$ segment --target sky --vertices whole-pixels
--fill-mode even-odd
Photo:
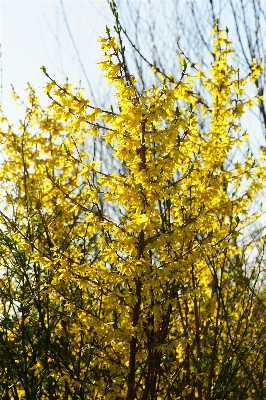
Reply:
[[[100,36],[104,36],[106,24],[112,24],[110,12],[106,0],[63,1],[57,0],[52,1],[34,0],[30,1],[20,0],[1,0],[0,5],[0,39],[2,50],[1,62],[2,66],[2,106],[6,115],[14,120],[19,112],[10,96],[12,83],[17,93],[23,97],[27,82],[32,83],[41,98],[45,102],[42,88],[47,80],[40,68],[43,64],[52,78],[62,83],[67,76],[70,82],[76,84],[82,79],[82,84],[87,85],[78,57],[82,58],[83,68],[92,85],[96,85],[100,78],[100,72],[95,62],[101,60],[100,44],[96,42]],[[75,50],[79,48],[79,56]],[[67,25],[64,17],[64,13],[67,19]],[[68,32],[71,31],[72,38]]]

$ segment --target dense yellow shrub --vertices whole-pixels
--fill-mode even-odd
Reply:
[[[16,128],[2,116],[1,144],[5,158],[0,167],[2,208],[1,261],[1,311],[2,391],[7,398],[19,398],[19,389],[26,399],[72,398],[77,399],[243,399],[259,399],[265,395],[265,363],[264,304],[256,295],[254,273],[244,271],[247,264],[246,248],[237,240],[244,226],[259,217],[259,212],[250,212],[253,201],[261,190],[265,175],[263,160],[255,160],[249,155],[226,168],[226,160],[232,150],[241,146],[249,136],[241,131],[239,120],[245,109],[262,98],[245,98],[245,85],[262,71],[262,66],[253,60],[251,74],[245,78],[239,78],[239,70],[229,64],[228,57],[232,50],[226,34],[216,26],[213,31],[215,59],[207,76],[199,68],[193,75],[186,60],[180,57],[181,75],[177,81],[152,66],[154,73],[161,83],[148,89],[142,94],[137,92],[135,78],[128,73],[123,60],[123,52],[108,29],[106,38],[100,39],[104,60],[100,64],[110,83],[116,86],[117,110],[106,111],[91,105],[81,92],[67,84],[61,86],[50,78],[43,66],[43,70],[49,79],[45,90],[52,100],[48,108],[41,107],[32,87],[29,87],[24,121]],[[100,161],[86,150],[87,134],[100,138],[112,151],[111,155],[119,167],[109,172],[104,159]],[[197,83],[202,84],[210,96],[208,105],[195,91]],[[202,132],[198,123],[199,112],[209,121],[209,129]]]

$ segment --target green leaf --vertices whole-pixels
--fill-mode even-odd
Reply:
[[[40,224],[37,229],[38,234],[39,233],[43,233],[44,231],[44,227]]]
[[[171,205],[171,200],[172,199],[168,198],[166,200],[166,206],[168,209]]]
[[[139,187],[138,191],[141,193],[142,193],[144,189],[141,183],[139,183]]]
[[[104,232],[105,240],[105,241],[108,246],[109,242],[109,238],[107,232]]]
[[[203,204],[201,204],[199,208],[199,211],[203,211],[205,209],[205,205]]]
[[[176,107],[176,108],[175,114],[178,118],[181,114],[179,110],[179,107]]]

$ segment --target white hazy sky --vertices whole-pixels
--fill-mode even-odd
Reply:
[[[17,93],[23,96],[27,81],[34,85],[40,95],[46,79],[40,68],[44,64],[50,76],[61,82],[68,76],[70,82],[77,84],[81,78],[84,86],[86,86],[86,79],[81,69],[75,47],[79,49],[85,71],[92,84],[96,84],[100,75],[96,61],[101,61],[100,45],[97,41],[97,37],[105,35],[105,25],[113,26],[110,12],[106,0],[75,0],[63,2],[65,13],[75,43],[74,45],[67,29],[62,8],[62,1],[34,0],[30,1],[20,0],[0,0],[0,41],[2,45],[2,104],[5,114],[15,120],[18,112],[10,98],[11,84],[13,84]]]

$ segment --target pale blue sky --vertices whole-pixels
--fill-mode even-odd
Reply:
[[[1,36],[0,41],[2,45],[2,103],[5,113],[13,118],[17,113],[10,98],[10,84],[14,85],[17,92],[22,95],[27,82],[32,83],[41,95],[41,88],[47,80],[39,68],[44,64],[50,76],[61,82],[68,76],[70,82],[77,83],[81,78],[84,87],[86,84],[86,80],[79,63],[76,52],[65,23],[60,0],[49,1],[39,0],[32,1],[18,0],[1,0]],[[76,45],[80,52],[86,73],[92,85],[97,85],[100,75],[96,61],[100,61],[101,57],[100,45],[97,41],[98,36],[104,36],[106,23],[112,24],[111,17],[106,0],[83,0],[64,1],[65,13]]]

